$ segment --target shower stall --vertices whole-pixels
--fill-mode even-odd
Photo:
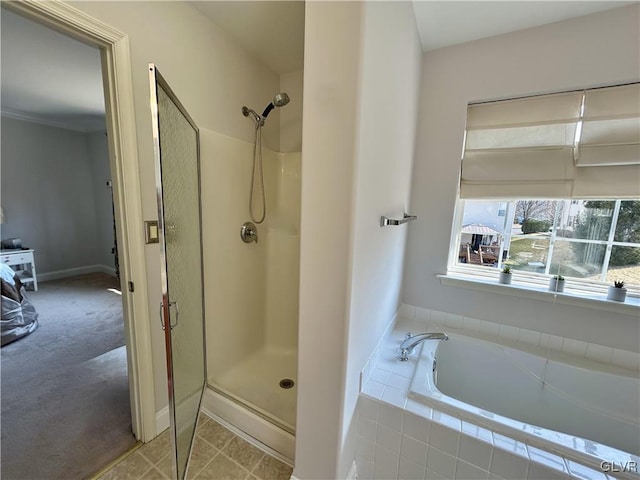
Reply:
[[[216,217],[203,218],[203,237],[205,245],[216,245],[204,250],[207,364],[207,388],[204,401],[204,408],[285,456],[293,459],[296,406],[300,209],[300,175],[301,151],[281,152],[262,141],[263,130],[279,131],[279,113],[289,101],[289,97],[281,92],[268,104],[261,115],[246,107],[238,110],[247,118],[247,128],[254,128],[254,142],[247,142],[202,129],[201,134],[203,193],[203,210],[216,212]],[[291,440],[284,448],[279,440],[273,441],[274,431]],[[291,105],[301,109],[301,98],[291,98]]]
[[[290,102],[285,93],[277,94],[261,115],[244,106],[241,112],[254,122],[254,142],[250,143],[209,130],[198,128],[154,65],[150,64],[149,69],[156,172],[162,276],[161,324],[165,332],[170,414],[176,478],[185,478],[200,406],[219,420],[261,442],[284,459],[293,460],[293,437],[295,430],[296,399],[300,203],[300,152],[280,152],[262,143],[262,131],[271,121],[277,134],[279,117],[271,111]]]

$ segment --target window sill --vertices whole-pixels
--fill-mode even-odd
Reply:
[[[592,294],[576,294],[571,291],[559,293],[549,291],[539,287],[515,283],[510,285],[499,284],[495,279],[473,277],[450,273],[437,275],[442,285],[464,288],[492,293],[508,295],[538,300],[548,302],[601,310],[623,314],[637,316],[640,312],[640,298],[627,296],[625,303],[607,300],[606,295]]]

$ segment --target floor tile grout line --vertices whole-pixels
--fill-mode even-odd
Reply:
[[[264,452],[262,452],[262,455],[256,463],[250,472],[252,475],[256,470],[267,454]],[[258,479],[258,475],[254,475],[257,477]]]
[[[192,475],[190,475],[191,478],[195,478],[198,475],[221,453],[221,451],[211,444],[205,440],[201,438],[202,440],[213,448],[215,452],[211,457],[197,472]]]
[[[170,455],[170,452],[168,452],[164,455],[157,461],[155,462],[143,453],[145,452],[140,451],[140,454],[151,463],[155,466],[162,462],[166,457]]]
[[[233,436],[223,445],[222,449],[219,449],[202,437],[199,438],[216,450],[216,454],[200,469],[194,474],[194,478],[199,474],[206,469],[209,464],[219,455],[223,456],[230,461],[244,470],[248,472],[247,478],[252,475],[260,463],[264,458],[266,454],[265,452],[261,452],[261,456],[251,470],[236,461],[227,454],[223,452],[223,449],[230,444],[233,438],[241,438],[232,432]]]
[[[224,444],[222,448],[219,448],[214,445],[214,444],[207,440],[203,437],[197,434],[196,433],[196,437],[199,438],[210,446],[214,448],[215,450],[220,451],[226,446],[228,442]]]
[[[203,440],[221,452],[225,448],[226,448],[233,439],[235,437],[241,438],[234,433],[229,430],[225,427],[219,424],[218,425],[220,426],[230,433],[231,437],[219,448],[214,445],[210,442],[206,440],[203,436],[197,434],[197,432],[196,431],[196,436],[198,436]]]
[[[252,478],[263,480],[256,472],[266,458],[273,458],[277,461],[280,461],[267,453],[247,442],[250,445],[257,449],[260,455],[251,467],[246,466],[237,461],[224,451],[235,439],[246,442],[246,440],[215,421],[214,419],[204,418],[204,421],[198,423],[195,434],[195,439],[197,439],[212,449],[211,456],[205,464],[194,473],[189,475],[190,479],[193,479],[202,473],[220,454],[225,459],[246,473],[244,480],[249,480]],[[196,433],[199,427],[212,421],[230,433],[229,438],[224,442],[220,448],[217,447],[203,436]],[[172,455],[170,451],[163,455],[155,462],[142,452],[142,448],[137,452],[133,452],[128,458],[134,457],[136,453],[140,453],[140,457],[148,466],[136,480],[140,480],[152,471],[159,474],[164,479],[169,480],[159,465]],[[123,459],[123,461],[113,466],[106,474],[112,471],[126,459]]]
[[[257,467],[267,454],[263,451],[248,442],[239,436],[234,433],[232,439],[220,450],[225,456],[233,461],[245,469],[249,471],[250,474],[253,474]],[[234,438],[238,438],[238,439],[259,451],[261,455],[254,465],[250,470],[246,467],[240,464],[233,459],[223,451],[231,442]]]
[[[170,480],[170,477],[167,477],[161,469],[160,469],[156,466],[154,466],[154,468],[160,475],[162,479],[166,480]]]
[[[154,467],[154,466],[152,462],[151,462],[139,452],[143,459],[148,462],[151,466],[141,474],[138,478],[138,480],[141,480],[148,472],[155,468]]]
[[[248,472],[249,475],[253,474],[252,473],[252,471],[250,471],[245,467],[237,462],[233,459],[224,453],[225,452],[220,451],[220,454],[244,470]]]

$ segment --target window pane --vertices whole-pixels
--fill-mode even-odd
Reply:
[[[640,201],[621,201],[621,204],[615,233],[614,240],[621,242],[640,243]]]
[[[466,201],[463,214],[462,227],[462,233],[472,234],[477,230],[470,226],[476,226],[487,227],[486,234],[494,233],[490,230],[496,231],[494,236],[503,233],[505,226],[505,214],[502,212],[506,210],[507,203],[503,201]],[[471,239],[462,239],[466,241]]]
[[[459,246],[458,263],[479,265],[492,267],[496,265],[500,256],[503,233],[505,229],[507,205],[506,201],[466,201],[463,216],[462,225],[459,232]]]
[[[522,233],[526,234],[547,231],[549,230],[553,223],[556,209],[559,202],[547,200],[521,200],[516,203],[515,214],[515,222],[521,224],[522,228]]]
[[[554,228],[556,236],[560,238],[577,238],[576,229],[579,223],[580,214],[584,209],[585,200],[567,200],[563,201],[559,201],[557,205],[557,213],[556,224]]]
[[[590,243],[582,243],[557,240],[554,244],[554,248],[551,261],[550,273],[554,274],[559,272],[562,275],[567,277],[588,278],[592,278],[597,280],[601,273],[606,249],[606,245]]]
[[[607,282],[611,283],[615,280],[623,280],[626,284],[640,285],[640,248],[636,247],[614,246],[612,248],[607,277]]]
[[[550,239],[548,235],[537,235],[515,236],[511,237],[510,244],[505,248],[508,248],[508,259],[507,264],[511,265],[512,269],[522,271],[529,271],[533,272],[544,273],[549,249]]]
[[[589,200],[587,201],[579,201],[570,205],[566,212],[562,214],[563,221],[559,223],[556,235],[561,238],[574,238],[588,240],[599,240],[606,241],[609,235],[615,203],[615,201],[609,201]]]

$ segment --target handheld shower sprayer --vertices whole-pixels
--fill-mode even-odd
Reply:
[[[272,102],[267,105],[260,117],[254,110],[244,106],[242,108],[242,114],[246,117],[251,116],[255,122],[255,132],[253,154],[253,162],[249,200],[249,211],[251,219],[257,224],[262,223],[266,216],[266,203],[262,163],[262,128],[269,113],[276,107],[281,107],[287,105],[291,99],[286,93],[282,92],[275,95]],[[256,175],[259,179],[259,188],[261,196],[260,215],[254,214],[254,190],[256,190]]]
[[[264,120],[275,107],[281,107],[289,103],[290,99],[286,93],[282,92],[275,95],[275,96],[272,102],[268,104],[262,114],[262,117]]]
[[[281,107],[286,105],[289,103],[290,99],[287,93],[282,92],[275,95],[272,102],[267,105],[264,110],[261,116],[259,115],[253,110],[245,106],[242,107],[242,112],[245,117],[251,115],[259,126],[263,126],[266,119],[270,112],[276,107]]]

